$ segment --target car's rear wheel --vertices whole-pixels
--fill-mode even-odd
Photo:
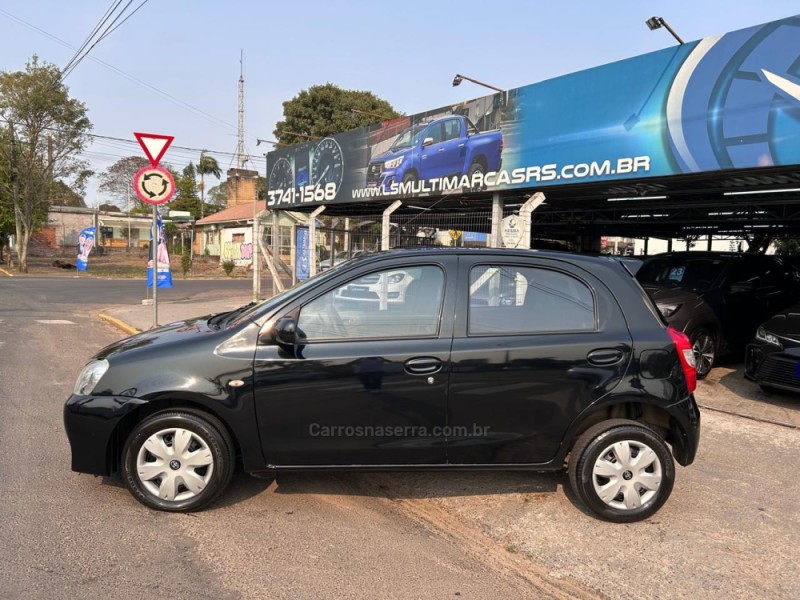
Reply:
[[[717,343],[715,334],[707,329],[700,329],[691,336],[692,347],[695,358],[697,380],[702,379],[706,377],[715,364]]]
[[[671,493],[674,482],[674,464],[669,448],[662,438],[648,427],[633,421],[617,419],[602,422],[588,429],[578,440],[573,448],[569,464],[569,480],[574,492],[587,508],[601,518],[614,522],[632,522],[649,518],[665,503]]]
[[[169,411],[152,415],[137,425],[128,438],[123,449],[121,467],[124,483],[135,498],[149,507],[163,511],[182,512],[196,510],[206,505],[218,497],[229,483],[234,469],[234,451],[231,439],[224,427],[218,420],[209,415],[180,411]]]

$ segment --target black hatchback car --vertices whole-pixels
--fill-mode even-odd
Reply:
[[[614,259],[545,252],[509,250],[427,249],[390,251],[353,259],[266,301],[230,312],[176,323],[136,335],[101,350],[82,370],[63,414],[75,471],[105,475],[120,469],[125,483],[136,499],[157,510],[180,511],[196,510],[216,498],[228,483],[237,460],[247,472],[262,475],[290,469],[493,469],[560,470],[569,460],[569,479],[578,497],[597,515],[613,521],[635,521],[652,515],[669,497],[675,476],[673,457],[683,466],[693,462],[699,440],[699,413],[692,393],[696,382],[691,347],[686,336],[668,327],[627,268]]]
[[[651,296],[670,325],[689,336],[693,346],[697,368],[697,377],[701,379],[708,375],[718,356],[734,351],[742,351],[761,323],[770,316],[800,300],[800,289],[796,268],[778,257],[758,254],[703,252],[663,253],[646,260],[635,276]]]

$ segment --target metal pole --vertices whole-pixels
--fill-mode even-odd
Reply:
[[[281,262],[280,255],[280,216],[278,210],[272,210],[272,259],[274,264],[276,264],[276,272],[280,274],[277,265]],[[278,291],[283,291],[282,282],[273,280],[273,295],[277,295]]]
[[[316,216],[322,213],[326,209],[325,205],[321,205],[310,214],[309,223],[309,276],[311,277],[315,276],[317,272],[316,253]]]
[[[523,223],[523,232],[519,247],[528,249],[530,248],[532,221],[532,213],[537,207],[543,203],[545,199],[545,195],[540,192],[536,192],[524,203],[520,209],[519,215]]]
[[[153,271],[152,270],[153,300],[153,328],[158,327],[157,283],[158,277],[157,249],[158,243],[157,212],[157,206],[153,204],[152,225],[152,241],[151,248]]]
[[[297,283],[297,249],[296,242],[297,224],[293,223],[291,227],[291,234],[290,251],[291,257],[292,279],[292,286],[295,286]]]
[[[399,200],[395,200],[383,213],[382,219],[381,242],[381,250],[386,250],[390,249],[390,217],[393,212],[399,208],[403,203]]]
[[[257,199],[254,199],[252,237],[252,265],[253,271],[252,294],[252,300],[258,303],[260,294],[260,272],[259,249],[259,223],[257,209]]]
[[[495,248],[501,248],[501,231],[503,215],[503,202],[498,192],[493,193],[492,208],[492,219],[491,228],[490,247]]]

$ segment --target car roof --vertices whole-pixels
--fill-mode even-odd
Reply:
[[[558,260],[566,260],[578,264],[583,264],[588,267],[592,265],[609,265],[615,263],[625,264],[625,257],[617,256],[579,254],[570,252],[550,250],[499,248],[438,247],[420,247],[418,248],[397,248],[384,251],[372,252],[359,256],[348,262],[365,261],[374,259],[378,257],[402,257],[437,256],[447,254],[453,254],[527,258],[534,257]]]

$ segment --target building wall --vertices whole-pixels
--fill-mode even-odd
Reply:
[[[94,225],[95,209],[71,207],[54,207],[50,209],[45,227],[51,229],[54,233],[55,243],[59,246],[77,246],[78,242],[78,236],[83,229]]]
[[[229,208],[241,204],[252,204],[256,197],[258,172],[256,171],[241,169],[229,169],[227,172],[227,205]]]

